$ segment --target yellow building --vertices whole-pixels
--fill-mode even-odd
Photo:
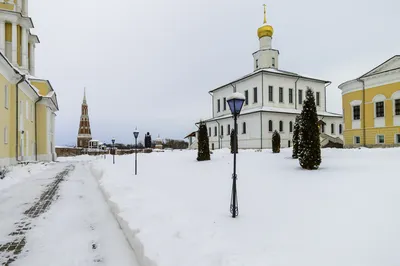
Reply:
[[[15,164],[21,161],[50,161],[56,159],[54,140],[54,132],[55,114],[58,109],[57,97],[49,81],[35,77],[35,47],[39,42],[39,38],[29,32],[33,27],[32,19],[28,15],[28,0],[7,0],[0,3],[0,166]]]
[[[344,125],[344,141],[346,147],[355,147],[359,146],[374,147],[385,147],[400,146],[400,56],[396,55],[370,71],[356,79],[345,82],[338,87],[342,90],[342,97],[345,127]]]

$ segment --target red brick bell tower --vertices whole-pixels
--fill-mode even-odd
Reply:
[[[77,147],[86,148],[88,148],[89,144],[89,141],[92,140],[90,125],[88,111],[88,107],[86,99],[86,88],[84,91],[84,95],[83,102],[81,108],[81,114],[79,127],[77,141]]]

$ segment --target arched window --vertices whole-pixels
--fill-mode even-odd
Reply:
[[[281,120],[279,123],[279,131],[282,132],[283,132],[283,123]]]
[[[269,126],[268,124],[269,132],[271,132],[273,131],[273,124],[272,120],[269,120]]]
[[[332,123],[331,126],[331,134],[335,134],[335,124]]]
[[[246,134],[246,122],[243,122],[243,129],[242,133],[245,134]]]
[[[289,126],[290,133],[294,132],[293,131],[293,123],[294,122],[290,121]]]
[[[342,126],[342,124],[339,124],[339,134],[341,135],[343,131]]]

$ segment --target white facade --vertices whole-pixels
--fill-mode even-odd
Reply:
[[[342,115],[326,112],[326,88],[331,82],[298,75],[298,74],[278,69],[279,50],[272,49],[272,37],[260,37],[260,49],[253,54],[254,60],[254,72],[211,91],[212,99],[212,118],[205,120],[208,130],[211,149],[230,148],[230,132],[233,128],[233,121],[229,107],[226,100],[232,93],[239,92],[246,96],[246,100],[238,120],[238,133],[239,149],[255,149],[272,148],[272,132],[276,130],[281,134],[281,147],[292,147],[292,133],[296,116],[301,113],[306,94],[306,90],[309,86],[314,92],[319,119],[325,122],[324,133],[333,137],[342,139],[343,123]],[[272,131],[269,126],[270,120],[272,124]]]

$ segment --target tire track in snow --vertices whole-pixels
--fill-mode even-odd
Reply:
[[[56,194],[59,188],[59,185],[70,172],[74,170],[75,166],[74,165],[70,165],[66,167],[65,166],[64,170],[57,174],[54,181],[48,185],[46,187],[45,191],[41,195],[39,199],[28,209],[24,212],[25,216],[23,219],[15,223],[17,229],[9,234],[13,239],[13,240],[3,244],[0,244],[0,263],[5,266],[9,265],[16,260],[18,256],[22,251],[26,244],[26,234],[31,228],[31,224],[33,220],[38,217],[49,209],[52,203],[56,198]]]

